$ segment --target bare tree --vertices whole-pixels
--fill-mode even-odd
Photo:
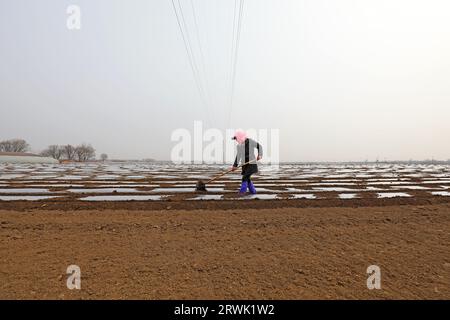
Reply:
[[[108,159],[108,155],[104,153],[103,152],[100,156],[100,158],[102,161],[106,161]]]
[[[85,149],[85,156],[84,160],[87,161],[87,160],[91,160],[95,159],[95,154],[96,156],[95,149],[90,145],[83,145],[83,146]]]
[[[13,152],[25,152],[29,150],[29,145],[25,140],[21,139],[14,139],[13,141],[12,139]]]
[[[1,141],[0,144],[0,152],[9,152],[10,148],[10,143],[7,141]]]
[[[85,151],[83,146],[76,146],[75,149],[75,154],[79,162],[80,161],[84,161],[83,158],[84,160],[84,155]]]
[[[95,149],[90,145],[83,144],[81,145],[76,147],[75,149],[75,153],[78,161],[87,161],[95,158]]]
[[[50,145],[49,147],[41,152],[41,155],[54,158],[55,159],[60,160],[63,155],[64,151],[63,147],[56,145]]]
[[[74,160],[75,158],[75,147],[69,144],[62,147],[62,153],[64,157],[68,160]]]
[[[13,139],[9,140],[5,140],[1,142],[0,143],[0,152],[25,152],[29,150],[29,145],[25,140],[21,139]]]

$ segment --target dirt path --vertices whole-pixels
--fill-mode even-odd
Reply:
[[[357,208],[300,208],[205,210],[88,210],[62,211],[58,210],[0,211],[0,299],[78,298],[88,299],[103,298],[185,299],[253,298],[257,299],[364,298],[450,299],[450,205],[446,203],[424,206],[392,206]],[[379,265],[382,275],[382,290],[368,290],[366,286],[366,270],[369,265]],[[66,267],[72,263],[81,267],[81,290],[68,290],[66,286]]]

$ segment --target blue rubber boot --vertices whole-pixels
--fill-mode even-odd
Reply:
[[[253,184],[253,182],[251,182],[248,184],[248,188],[251,194],[256,194],[256,190]]]
[[[243,181],[240,188],[239,193],[241,194],[245,194],[247,190],[248,185],[247,181]]]

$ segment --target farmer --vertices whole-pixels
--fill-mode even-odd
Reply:
[[[251,179],[251,175],[258,172],[258,169],[256,161],[260,160],[262,158],[263,152],[262,146],[257,142],[252,139],[247,138],[247,136],[245,132],[241,130],[237,130],[233,138],[232,139],[237,141],[237,153],[235,161],[232,168],[233,171],[236,170],[239,164],[244,164],[246,165],[242,166],[242,183],[239,192],[241,194],[245,194],[248,188],[251,194],[256,194],[256,190]],[[255,160],[254,149],[257,149],[258,154]],[[250,161],[252,163],[245,164]]]

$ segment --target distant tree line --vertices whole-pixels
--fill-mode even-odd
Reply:
[[[96,150],[89,144],[83,144],[75,146],[68,144],[66,145],[51,145],[41,152],[40,155],[53,158],[57,160],[84,161],[94,160],[96,155]],[[30,151],[30,146],[25,140],[21,139],[10,139],[1,141],[0,142],[0,152],[7,152],[24,153]],[[102,153],[100,157],[101,161],[106,161],[108,158],[107,154]]]
[[[29,149],[29,145],[25,140],[21,139],[12,139],[8,140],[0,141],[0,152],[27,152]]]
[[[41,152],[41,155],[53,158],[59,160],[82,161],[86,161],[95,159],[95,149],[89,144],[85,144],[74,146],[69,144],[67,145],[51,145]]]

